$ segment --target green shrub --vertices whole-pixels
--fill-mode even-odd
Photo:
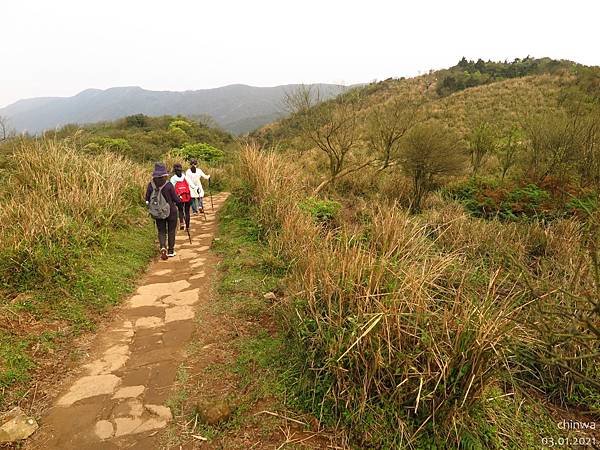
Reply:
[[[179,119],[172,121],[169,125],[169,130],[171,130],[175,128],[179,129],[185,132],[187,136],[188,135],[191,134],[192,130],[192,125],[188,122],[184,120]]]
[[[171,141],[171,145],[180,146],[190,141],[188,134],[182,129],[178,127],[169,127],[168,135]]]
[[[333,200],[321,199],[314,197],[308,197],[301,201],[299,205],[300,209],[310,214],[311,216],[316,222],[328,224],[332,223],[337,218],[341,208],[341,204]]]
[[[143,128],[148,126],[149,125],[147,116],[143,114],[137,114],[135,115],[127,116],[124,120],[126,128],[127,127],[132,127]]]
[[[178,149],[175,149],[171,152],[171,156],[181,158],[187,161],[195,159],[209,163],[214,163],[223,159],[225,155],[223,151],[206,143],[196,143],[194,144],[187,144]]]
[[[90,143],[85,146],[89,150],[94,150],[101,149],[111,151],[117,153],[127,153],[131,151],[131,146],[127,139],[121,138],[97,137]],[[96,144],[95,146],[91,144]]]

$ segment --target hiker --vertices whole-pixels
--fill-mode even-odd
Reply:
[[[194,186],[191,192],[192,202],[192,209],[194,214],[203,213],[203,203],[204,191],[201,182],[201,178],[210,179],[210,175],[205,174],[201,169],[197,167],[197,159],[190,159],[190,168],[186,172],[186,177],[191,186]]]
[[[184,230],[184,222],[185,224],[185,229],[189,231],[190,221],[190,216],[191,192],[190,185],[183,174],[182,164],[176,163],[173,167],[174,174],[170,180],[174,187],[176,193],[182,202],[178,204],[179,216],[180,230]]]
[[[155,220],[157,225],[161,259],[165,260],[176,255],[174,248],[177,223],[177,216],[178,206],[181,202],[175,191],[174,187],[168,180],[168,172],[164,164],[156,162],[152,175],[152,181],[148,184],[145,197],[150,214]],[[167,246],[167,234],[168,236],[168,249]]]

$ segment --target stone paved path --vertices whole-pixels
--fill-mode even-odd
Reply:
[[[209,295],[210,280],[216,258],[209,250],[216,227],[215,214],[209,213],[206,223],[201,215],[192,218],[192,245],[184,232],[178,232],[176,249],[177,256],[166,261],[153,262],[134,295],[126,301],[111,324],[97,336],[88,357],[81,368],[66,381],[53,407],[49,409],[41,419],[41,428],[27,444],[27,448],[52,450],[85,449],[160,449],[157,431],[164,429],[172,418],[171,410],[165,405],[176,377],[177,370],[184,358],[184,350],[191,338],[194,330],[195,305]],[[222,194],[214,197],[215,213],[222,204],[227,195]]]

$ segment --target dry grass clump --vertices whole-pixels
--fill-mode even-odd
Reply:
[[[3,207],[0,211],[0,272],[5,286],[13,286],[23,289],[52,277],[67,277],[71,263],[87,247],[101,242],[108,230],[129,224],[138,216],[131,211],[139,207],[143,189],[147,176],[138,165],[108,152],[98,156],[85,156],[67,143],[43,140],[24,143],[6,160],[6,186],[1,199]]]
[[[511,280],[519,291],[520,303],[528,305],[516,319],[527,329],[528,339],[513,339],[512,351],[517,357],[511,360],[511,374],[550,398],[563,404],[580,404],[600,411],[600,402],[594,399],[600,386],[597,346],[600,335],[593,331],[600,329],[600,314],[594,310],[597,303],[598,287],[594,270],[595,265],[588,240],[597,238],[597,234],[586,232],[584,224],[575,219],[563,219],[544,225],[536,222],[522,223],[504,223],[497,220],[488,221],[469,217],[454,204],[450,203],[427,212],[422,219],[431,227],[437,243],[445,252],[464,251],[472,266],[471,282],[487,283],[487,278],[481,272],[493,267],[504,277]]]
[[[498,270],[479,271],[485,282],[474,283],[469,280],[474,270],[467,248],[459,247],[446,252],[429,225],[399,209],[374,206],[363,229],[354,232],[348,227],[332,230],[320,226],[298,208],[293,171],[273,155],[248,147],[241,154],[241,166],[255,205],[276,249],[291,263],[290,289],[294,294],[287,301],[288,328],[305,360],[303,382],[313,395],[313,407],[324,418],[332,414],[350,425],[356,438],[366,445],[409,445],[426,430],[443,441],[451,441],[471,422],[467,419],[472,408],[481,406],[482,397],[487,388],[506,378],[512,342],[529,342],[529,330],[515,318],[521,314],[523,289]],[[448,222],[440,228],[450,228]]]

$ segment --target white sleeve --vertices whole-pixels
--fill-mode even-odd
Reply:
[[[209,176],[205,174],[202,170],[203,169],[197,168],[198,171],[200,176],[205,179],[209,179]]]

